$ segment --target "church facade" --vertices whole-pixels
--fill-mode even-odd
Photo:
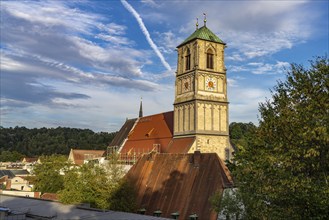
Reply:
[[[127,120],[110,145],[110,147],[118,149],[121,154],[146,153],[153,151],[160,153],[192,153],[197,150],[203,153],[215,153],[223,160],[229,160],[232,155],[233,149],[230,144],[229,137],[229,128],[228,115],[229,105],[227,95],[227,83],[226,70],[224,60],[224,51],[226,44],[211,31],[206,26],[206,21],[203,27],[199,28],[177,47],[178,55],[176,76],[175,83],[175,93],[174,110],[171,112],[161,113],[143,117],[141,111],[139,118]]]
[[[197,150],[208,153],[217,153],[221,159],[229,159],[232,150],[230,149],[228,125],[228,109],[227,88],[226,69],[224,63],[224,55],[225,43],[214,34],[205,25],[198,29],[181,44],[177,47],[178,51],[178,57],[175,88],[174,117],[174,138],[189,137],[195,137],[195,142],[188,152],[191,153]]]

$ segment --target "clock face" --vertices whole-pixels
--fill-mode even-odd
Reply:
[[[216,87],[216,79],[214,78],[210,78],[210,77],[206,79],[205,83],[205,87],[207,91],[214,91]]]

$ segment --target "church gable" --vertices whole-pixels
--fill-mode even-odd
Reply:
[[[129,134],[125,143],[120,151],[121,154],[131,154],[135,153],[140,154],[147,153],[152,151],[161,152],[167,147],[173,136],[172,132],[173,128],[173,111],[142,117],[137,120],[136,124]]]

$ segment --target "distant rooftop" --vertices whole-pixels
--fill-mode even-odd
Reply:
[[[23,176],[28,175],[31,174],[26,170],[0,170],[0,177],[7,176],[10,178],[12,178],[16,176],[25,175]]]

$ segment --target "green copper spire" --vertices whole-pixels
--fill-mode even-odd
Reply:
[[[205,26],[202,27],[198,29],[191,35],[186,39],[177,47],[179,47],[191,41],[196,39],[200,39],[209,41],[218,43],[225,44],[224,42],[211,31]]]

